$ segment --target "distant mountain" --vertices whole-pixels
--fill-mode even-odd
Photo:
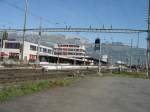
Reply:
[[[138,48],[134,47],[131,49],[131,47],[127,45],[123,45],[125,44],[118,42],[114,43],[116,42],[112,43],[102,43],[101,51],[101,55],[108,55],[109,59],[110,62],[115,63],[118,61],[123,61],[127,64],[130,64],[130,60],[131,60],[131,64],[145,64],[146,60],[146,49],[142,48]],[[94,45],[92,44],[91,46],[87,48],[87,51],[88,55],[89,55],[98,59],[99,57],[99,53],[98,51],[94,51]]]
[[[44,45],[49,46],[53,46],[55,44],[81,44],[85,45],[85,44],[89,43],[89,41],[85,39],[78,36],[67,36],[60,34],[42,34],[41,40],[41,44]],[[37,43],[38,43],[39,35],[36,33],[27,33],[25,36],[25,40],[30,42]],[[22,34],[20,33],[9,33],[9,37],[8,37],[9,39],[22,40]],[[2,37],[2,34],[0,34],[0,37]]]
[[[112,61],[114,63],[118,61],[123,61],[127,63],[128,64],[130,63],[130,59],[132,60],[131,64],[136,64],[140,63],[141,64],[145,64],[145,59],[146,49],[140,48],[135,48],[135,47],[131,49],[130,46],[124,44],[120,42],[116,42],[110,43],[106,42],[108,43],[102,43],[102,48],[101,46],[102,51],[101,55],[108,55],[109,59],[109,61]],[[80,44],[85,45],[86,49],[86,54],[94,58],[98,59],[99,57],[99,52],[95,52],[94,49],[94,43],[91,43],[87,40],[78,36],[68,36],[60,34],[42,34],[41,43],[43,45],[49,46],[52,47],[55,45],[53,44]],[[26,40],[30,42],[37,43],[39,37],[37,33],[28,33],[27,35],[26,33],[25,40]],[[11,39],[22,40],[22,34],[20,33],[9,33],[9,37],[7,38]],[[0,38],[2,38],[2,34],[0,32]]]

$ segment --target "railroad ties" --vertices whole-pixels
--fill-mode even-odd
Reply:
[[[57,78],[74,77],[78,77],[82,76],[82,77],[87,75],[91,75],[97,72],[95,71],[97,70],[91,69],[93,70],[53,70],[46,72],[42,71],[42,69],[2,69],[4,70],[0,70],[0,84],[9,84],[14,83],[18,84],[16,83],[30,82],[39,80],[43,80]]]

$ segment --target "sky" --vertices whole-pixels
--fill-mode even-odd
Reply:
[[[89,27],[89,26],[101,28],[105,25],[105,28],[110,28],[112,24],[113,29],[114,28],[119,28],[142,29],[147,29],[148,4],[148,0],[27,0],[29,1],[28,5],[28,9],[27,28],[35,28],[39,27],[40,19],[38,18],[42,17],[42,27],[63,27],[67,26],[76,27]],[[0,0],[0,28],[23,28],[24,16],[24,11],[23,13],[25,0]],[[137,34],[110,34],[98,33],[100,34],[94,33],[78,33],[74,32],[76,33],[64,33],[62,34],[71,35],[77,35],[89,40],[89,41],[94,42],[94,41],[98,34],[101,39],[103,43],[107,41],[110,42],[122,42],[129,45],[132,38],[135,47],[137,44]],[[139,47],[146,48],[146,41],[147,35],[146,33],[144,34],[140,34],[140,40]]]

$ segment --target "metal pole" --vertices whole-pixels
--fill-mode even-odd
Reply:
[[[85,49],[84,60],[84,67],[86,65],[85,58],[86,54],[86,50]]]
[[[137,67],[136,68],[138,73],[139,60],[140,58],[138,50],[139,48],[139,34],[138,32],[138,36],[137,45]]]
[[[38,43],[37,52],[37,66],[38,66],[40,61],[39,58],[40,49],[41,37],[42,29],[41,31],[42,27],[42,21],[41,23],[42,19],[41,17],[40,20],[39,33]]]
[[[101,61],[100,63],[101,57],[101,39],[100,41],[99,45],[100,43],[99,55],[99,74],[101,71]]]
[[[84,67],[86,65],[85,60],[85,53],[84,56]]]
[[[133,43],[133,39],[131,39],[131,46],[130,50],[131,48],[130,53],[130,69],[131,71],[132,61],[132,51]]]
[[[76,47],[75,49],[76,45],[76,41],[75,39],[74,51],[74,65],[76,65]]]
[[[146,53],[146,76],[148,77],[149,76],[148,65],[148,50]]]
[[[149,0],[149,4],[148,17],[148,34],[147,43],[147,47],[146,60],[146,67],[147,71],[146,69],[147,73],[146,71],[147,78],[149,75],[149,71],[150,57],[150,0]]]
[[[57,59],[57,63],[59,65],[60,62],[59,61],[61,60],[59,59],[59,43],[56,44],[58,45],[58,59]],[[64,53],[62,52],[63,51],[63,47],[61,53]],[[63,54],[62,54],[63,55]]]
[[[123,62],[121,52],[120,53],[120,57],[121,63],[120,68],[120,72],[122,72],[122,68]],[[132,58],[131,57],[131,59],[132,59]]]
[[[25,9],[24,22],[23,35],[22,45],[21,50],[21,60],[23,63],[24,59],[24,46],[25,36],[26,28],[27,18],[28,4],[28,0],[25,0]]]
[[[111,67],[113,67],[113,40],[111,36],[111,41],[112,41],[110,54],[111,56]],[[113,69],[111,69],[111,75],[113,73]]]
[[[99,51],[99,60],[98,69],[99,74],[100,72],[100,49]]]
[[[74,65],[76,65],[76,56],[77,58],[76,53],[77,55],[76,51],[77,53],[77,47],[78,49],[77,44],[77,42],[76,41],[81,39],[77,38],[75,38],[75,43],[74,48]]]

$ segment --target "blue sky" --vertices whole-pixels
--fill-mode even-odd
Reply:
[[[34,27],[38,27],[39,25],[39,18],[36,16],[40,16],[43,17],[42,23],[43,27],[65,27],[65,24],[69,26],[76,27],[89,27],[90,25],[93,27],[98,27],[102,28],[103,25],[105,25],[105,28],[110,28],[111,24],[114,28],[125,28],[142,29],[146,29],[147,27],[147,20],[148,4],[148,0],[29,0],[29,9],[27,25],[28,28]],[[10,27],[15,28],[22,28],[23,26],[24,12],[10,5],[13,4],[21,8],[24,8],[24,0],[0,0],[0,27],[2,28],[6,28]],[[135,34],[131,35],[117,34],[99,34],[102,39],[102,41],[120,41],[126,43],[124,44],[129,44],[131,39],[132,37],[134,41],[134,45],[136,45],[137,39],[137,35]],[[71,35],[78,35],[83,37],[86,38],[92,42],[94,42],[95,37],[96,39],[97,34],[93,33],[66,33],[64,34]],[[146,47],[146,34],[140,34],[140,47]],[[29,14],[32,12],[33,15]],[[58,23],[60,24],[55,24]]]

